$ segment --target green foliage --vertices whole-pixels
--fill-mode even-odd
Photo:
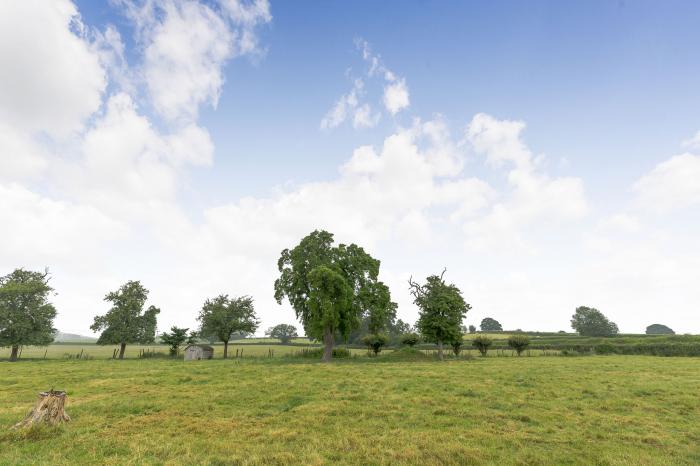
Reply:
[[[492,339],[485,335],[481,335],[476,337],[472,341],[472,345],[479,351],[482,356],[486,356],[488,350],[492,345],[493,343]]]
[[[372,350],[375,356],[378,355],[382,348],[382,347],[386,346],[389,341],[389,337],[384,334],[368,334],[362,338],[362,342],[370,349]]]
[[[116,291],[107,294],[103,300],[113,303],[111,309],[104,315],[95,317],[93,325],[89,328],[96,332],[102,331],[97,343],[102,345],[113,344],[121,344],[120,359],[123,359],[123,354],[126,344],[138,343],[143,344],[152,343],[155,338],[157,314],[161,311],[152,305],[144,312],[143,309],[149,293],[147,289],[141,285],[139,281],[128,281]]]
[[[282,344],[289,344],[293,338],[298,338],[297,328],[292,325],[286,324],[279,324],[269,328],[265,333],[265,335],[270,337],[275,338],[280,340]]]
[[[473,325],[469,325],[468,330],[469,333],[471,334],[476,333],[477,330],[475,326]]]
[[[414,297],[414,302],[419,308],[419,316],[417,327],[425,341],[437,343],[439,356],[442,360],[442,344],[460,339],[462,335],[460,327],[463,319],[471,306],[465,302],[460,290],[453,284],[446,284],[442,276],[433,275],[428,277],[424,286],[409,280],[411,292]]]
[[[459,356],[463,347],[464,343],[464,342],[461,335],[458,339],[453,340],[450,344],[452,348],[453,352],[455,356]]]
[[[480,328],[481,332],[498,332],[503,331],[502,325],[496,320],[490,317],[486,317],[481,321]]]
[[[175,356],[179,354],[179,348],[188,341],[191,337],[188,338],[188,328],[181,328],[173,326],[170,333],[164,332],[160,335],[160,339],[162,343],[169,346],[169,353],[171,356]]]
[[[368,317],[368,331],[372,334],[377,334],[386,330],[389,324],[395,321],[396,315],[397,304],[391,301],[389,288],[383,283],[379,281],[368,282],[368,285],[361,290],[359,298]]]
[[[515,350],[519,357],[523,351],[529,346],[530,342],[530,338],[526,335],[511,335],[508,339],[508,346]]]
[[[198,320],[200,324],[199,335],[214,336],[224,343],[224,359],[228,354],[228,344],[235,333],[251,334],[255,332],[259,324],[254,308],[253,298],[246,296],[231,298],[227,295],[223,294],[211,299],[207,299],[199,313]]]
[[[324,352],[324,348],[305,348],[292,353],[292,357],[304,358],[313,359],[318,359],[322,357]],[[351,352],[346,348],[339,347],[332,349],[332,358],[351,358],[352,356]]]
[[[676,333],[672,329],[665,325],[659,324],[652,324],[647,327],[645,333],[648,335],[660,335],[669,334],[671,335]]]
[[[48,299],[53,290],[49,285],[49,276],[48,271],[41,273],[16,268],[12,273],[0,278],[0,347],[12,347],[11,359],[16,360],[19,346],[30,345],[45,346],[53,341],[56,330],[53,326],[53,321],[56,315],[56,310]]]
[[[411,333],[405,333],[405,334],[401,336],[401,344],[405,345],[412,348],[414,346],[420,342],[420,337],[417,333],[413,332],[409,332]]]
[[[573,329],[583,336],[608,336],[617,334],[619,331],[617,325],[609,320],[597,309],[583,306],[577,308],[574,315],[572,316],[571,325]]]
[[[355,244],[333,246],[333,234],[325,231],[315,231],[308,235],[294,248],[283,250],[278,261],[279,277],[275,282],[275,298],[279,304],[286,297],[294,309],[297,317],[301,322],[308,337],[323,341],[325,346],[324,359],[330,359],[336,332],[347,338],[352,330],[359,326],[361,317],[370,316],[372,327],[380,327],[395,311],[395,304],[390,301],[387,287],[377,280],[380,263]]]

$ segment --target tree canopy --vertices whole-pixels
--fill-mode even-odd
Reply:
[[[95,317],[93,325],[89,328],[96,332],[102,331],[97,343],[101,345],[116,344],[120,345],[119,359],[123,359],[126,344],[145,344],[152,343],[155,338],[157,319],[160,310],[151,304],[145,312],[143,309],[148,297],[149,291],[138,281],[128,281],[117,290],[106,295],[104,301],[112,303],[111,309],[104,315]]]
[[[503,331],[502,325],[496,320],[490,317],[486,317],[481,321],[480,328],[481,332],[498,332]]]
[[[56,330],[53,326],[53,321],[56,315],[56,309],[48,300],[53,291],[49,284],[49,271],[38,272],[16,269],[12,273],[0,278],[0,347],[11,347],[11,360],[16,361],[19,347],[25,345],[47,345],[53,341]]]
[[[188,335],[189,328],[181,328],[174,326],[171,329],[170,333],[164,332],[160,335],[161,342],[169,346],[169,351],[171,356],[175,356],[178,355],[180,346],[186,343],[193,343],[195,338],[194,334]]]
[[[609,336],[617,334],[619,330],[616,324],[608,319],[597,309],[581,306],[576,309],[575,313],[572,317],[571,324],[572,328],[582,336]]]
[[[255,332],[259,324],[257,317],[254,310],[253,298],[246,296],[231,298],[227,295],[223,294],[211,299],[206,300],[199,314],[200,330],[199,334],[203,336],[214,336],[224,343],[224,358],[227,358],[229,342],[236,333],[251,334]]]
[[[299,337],[295,326],[287,324],[279,324],[269,328],[265,333],[265,335],[270,337],[279,339],[283,344],[289,344],[293,338]]]
[[[287,298],[303,326],[307,336],[324,342],[323,361],[331,360],[336,332],[347,339],[352,330],[358,327],[363,316],[369,317],[372,326],[377,326],[395,311],[395,304],[391,302],[388,288],[377,280],[380,262],[369,255],[360,246],[340,244],[334,247],[333,235],[326,231],[316,231],[307,235],[295,248],[283,250],[278,261],[279,277],[275,282],[275,297],[278,303]]]
[[[424,340],[436,343],[438,347],[438,357],[443,360],[443,343],[451,343],[461,338],[461,324],[471,306],[465,302],[461,292],[454,284],[446,284],[443,278],[444,272],[440,276],[434,275],[427,277],[425,284],[421,285],[409,278],[409,284],[411,292],[414,297],[414,303],[419,307],[419,318],[416,325]]]
[[[661,324],[652,324],[647,327],[645,333],[649,335],[674,334],[676,333],[672,329],[665,325]]]

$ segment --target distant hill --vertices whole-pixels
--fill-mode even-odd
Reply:
[[[94,343],[98,340],[96,338],[84,336],[76,334],[66,333],[58,331],[55,336],[54,342],[60,343],[71,342],[90,343]]]

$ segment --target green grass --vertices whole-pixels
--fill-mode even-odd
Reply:
[[[63,360],[0,362],[0,465],[46,464],[404,464],[700,464],[700,361],[696,358],[662,358],[642,356],[483,358],[439,363],[430,359],[402,362],[387,355],[378,359],[363,358],[336,362],[329,365],[283,358],[223,360],[189,362],[166,360]],[[69,391],[67,410],[74,420],[63,428],[16,433],[6,430],[31,408],[37,392],[52,387]]]

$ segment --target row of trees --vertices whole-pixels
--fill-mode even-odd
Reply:
[[[278,263],[279,276],[274,285],[275,298],[280,305],[284,299],[288,300],[308,337],[323,342],[323,362],[332,359],[333,346],[338,339],[354,342],[361,341],[376,353],[391,341],[409,344],[419,338],[410,325],[396,319],[397,305],[391,299],[389,288],[378,279],[380,262],[357,245],[334,244],[333,235],[325,231],[313,231],[294,248],[283,250]],[[54,291],[49,284],[49,274],[19,269],[0,279],[0,347],[11,347],[11,359],[16,359],[19,347],[23,345],[45,345],[51,342],[56,331],[52,325],[57,312],[48,299]],[[445,270],[439,275],[431,275],[422,283],[409,278],[408,287],[420,314],[415,327],[423,341],[437,344],[439,358],[443,359],[444,346],[449,344],[456,353],[460,350],[465,329],[461,324],[471,307],[464,299],[458,287],[444,280]],[[153,305],[146,307],[149,291],[138,281],[129,281],[103,298],[112,305],[106,314],[95,317],[91,329],[100,333],[98,344],[119,345],[119,358],[123,359],[127,344],[149,344],[155,341],[157,317],[161,310]],[[198,315],[199,327],[196,331],[175,327],[159,336],[161,341],[169,345],[172,354],[177,354],[179,347],[200,338],[224,342],[224,358],[228,353],[228,344],[233,338],[254,333],[259,325],[251,296],[233,297],[223,294],[205,301]],[[571,320],[572,326],[580,335],[603,336],[618,334],[618,327],[595,308],[579,307]],[[297,336],[296,327],[280,323],[265,333],[286,343]],[[487,316],[481,323],[481,332],[502,331],[501,323]],[[647,329],[648,333],[673,331],[656,323]],[[475,332],[476,328],[470,325],[469,332]]]
[[[138,281],[129,281],[114,292],[108,293],[104,299],[113,305],[105,315],[96,316],[90,329],[101,333],[97,343],[119,345],[119,358],[123,360],[126,344],[146,344],[154,342],[156,329],[156,317],[161,311],[153,305],[144,310],[149,291]],[[255,332],[259,324],[254,308],[253,300],[250,296],[233,297],[224,294],[206,300],[199,313],[198,320],[200,324],[199,331],[191,332],[186,328],[172,327],[170,333],[164,332],[160,337],[163,342],[169,345],[171,354],[177,354],[180,345],[195,342],[197,338],[214,339],[224,343],[224,359],[228,354],[228,345],[235,334],[251,334]]]

